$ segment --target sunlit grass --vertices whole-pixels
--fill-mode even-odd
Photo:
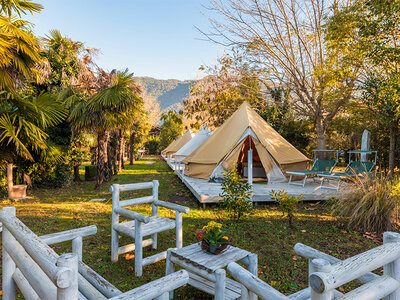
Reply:
[[[296,214],[295,227],[291,229],[276,204],[259,205],[254,209],[252,214],[239,223],[231,224],[227,215],[217,205],[204,210],[199,207],[198,202],[165,163],[159,159],[151,158],[150,164],[148,159],[139,160],[132,166],[128,165],[112,182],[104,185],[100,191],[94,190],[95,182],[81,182],[69,187],[57,189],[40,189],[28,191],[31,198],[20,202],[1,201],[0,207],[15,205],[19,218],[39,235],[95,224],[99,230],[96,235],[85,238],[83,259],[86,263],[119,288],[124,291],[161,277],[165,274],[165,261],[144,267],[144,276],[139,278],[134,277],[134,260],[127,260],[122,255],[117,263],[111,263],[110,257],[111,195],[108,190],[111,183],[130,183],[150,181],[156,179],[160,181],[159,199],[167,201],[173,196],[180,196],[181,204],[192,208],[189,214],[184,216],[184,245],[188,245],[196,242],[195,233],[211,220],[223,223],[233,238],[234,245],[258,254],[259,268],[259,277],[285,293],[291,293],[307,286],[307,261],[295,255],[292,247],[298,242],[306,244],[338,257],[345,258],[376,246],[377,242],[367,239],[361,234],[340,227],[328,212],[326,204],[301,204]],[[176,299],[212,299],[211,297],[190,287],[185,287],[178,290]],[[175,246],[174,230],[161,233],[159,240],[159,249],[164,250]],[[124,199],[150,194],[148,190],[121,194]],[[71,243],[64,243],[54,248],[59,253],[71,251]],[[142,205],[134,209],[144,214],[151,214],[151,205]],[[160,209],[160,215],[173,218],[175,213],[166,209]],[[156,252],[146,247],[145,256]],[[102,202],[90,202],[91,199],[106,199]],[[131,243],[129,239],[122,237],[121,242]]]

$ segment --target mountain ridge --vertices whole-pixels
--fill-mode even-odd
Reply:
[[[190,89],[193,84],[197,82],[197,80],[189,80],[167,79],[166,80],[153,78],[148,76],[141,76],[139,77],[135,77],[137,84],[141,86],[144,92],[152,97],[156,98],[160,106],[161,111],[166,111],[170,109],[177,109],[182,104],[184,100],[188,98],[190,94]]]

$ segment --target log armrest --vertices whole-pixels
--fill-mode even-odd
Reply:
[[[243,285],[249,290],[253,292],[260,297],[264,299],[289,300],[289,298],[258,278],[254,275],[234,262],[230,262],[227,267],[228,273],[237,281]]]
[[[123,300],[134,299],[149,300],[157,298],[184,285],[188,283],[189,277],[187,270],[181,270],[154,281],[148,283],[132,290],[122,294],[109,299],[110,300]],[[158,298],[161,299],[166,299],[164,298]],[[165,298],[168,299],[168,296]]]
[[[116,213],[131,219],[137,220],[144,223],[149,223],[151,219],[150,218],[150,217],[133,211],[119,207],[115,208],[113,208],[113,211]]]
[[[45,235],[40,236],[40,239],[46,243],[46,244],[51,245],[68,241],[71,241],[79,237],[83,237],[95,234],[97,233],[97,229],[96,225],[90,225],[92,226],[88,226],[80,228],[64,231]]]
[[[155,200],[153,203],[154,205],[166,208],[177,211],[179,212],[188,214],[190,210],[188,207],[183,206],[173,203],[163,201],[159,200]]]

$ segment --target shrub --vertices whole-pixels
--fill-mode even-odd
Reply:
[[[276,201],[283,211],[283,216],[285,216],[285,212],[289,222],[290,227],[291,226],[293,225],[294,213],[297,209],[298,203],[302,201],[303,199],[303,195],[297,196],[292,196],[290,195],[286,192],[282,190],[278,190],[280,191],[271,191],[270,195],[273,200]]]
[[[159,148],[160,141],[159,137],[149,137],[149,138],[144,145],[145,149],[147,150],[148,154],[153,155],[159,154],[160,153]]]
[[[7,178],[5,169],[0,168],[0,198],[5,197],[7,197],[8,186],[7,183]]]
[[[356,185],[354,189],[344,193],[336,199],[332,207],[332,215],[340,217],[347,222],[349,227],[355,230],[374,232],[382,232],[392,229],[398,218],[398,207],[400,196],[400,182],[399,177],[388,178],[383,175],[379,175],[374,177],[368,176],[355,179]]]
[[[97,174],[97,165],[88,165],[86,166],[85,167],[85,181],[92,181],[96,180]]]
[[[222,188],[223,192],[219,195],[223,198],[219,203],[221,206],[225,207],[230,214],[232,219],[238,222],[242,216],[250,212],[253,206],[251,200],[252,194],[252,190],[251,186],[246,182],[242,182],[240,177],[236,169],[234,169],[222,174],[225,176],[225,180],[222,184]]]

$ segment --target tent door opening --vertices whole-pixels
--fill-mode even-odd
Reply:
[[[248,176],[248,151],[251,147],[253,154],[253,178],[263,178],[263,179],[267,178],[264,167],[263,166],[260,158],[257,151],[254,143],[252,139],[248,137],[246,137],[239,154],[238,161],[237,165],[238,164],[237,168],[239,173],[242,177],[247,178]]]

